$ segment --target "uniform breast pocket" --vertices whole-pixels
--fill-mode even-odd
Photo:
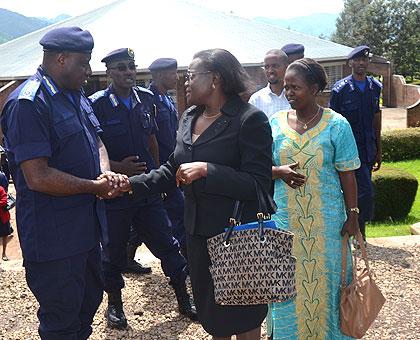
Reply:
[[[68,119],[58,122],[54,125],[54,129],[59,139],[63,139],[68,137],[77,133],[80,133],[83,129],[77,117],[73,117]]]
[[[54,126],[54,130],[57,136],[57,140],[54,144],[54,148],[52,160],[51,160],[55,167],[65,172],[81,177],[86,177],[89,169],[89,155],[91,154],[91,150],[86,140],[83,128],[78,118],[76,116],[57,122]]]
[[[127,133],[127,129],[125,127],[121,122],[116,120],[117,121],[110,121],[103,124],[102,127],[103,133],[105,137],[115,137],[119,136],[124,135]]]
[[[359,106],[354,102],[346,102],[348,103],[343,103],[341,110],[341,114],[351,123],[355,123],[359,121]]]

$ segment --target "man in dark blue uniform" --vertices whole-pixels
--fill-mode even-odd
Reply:
[[[105,205],[98,197],[107,197],[110,187],[106,178],[96,179],[110,169],[106,150],[98,136],[99,125],[88,100],[80,89],[92,72],[89,63],[93,46],[93,39],[90,33],[77,27],[63,27],[48,31],[40,41],[44,51],[43,61],[37,72],[13,92],[7,100],[2,113],[1,121],[11,171],[17,191],[17,203],[16,214],[20,244],[22,249],[27,283],[39,303],[38,317],[40,322],[39,333],[42,339],[86,339],[90,336],[93,318],[102,300],[103,288],[101,281],[99,240],[101,236],[103,245],[107,244]]]
[[[106,316],[110,328],[126,328],[127,322],[123,309],[121,294],[124,283],[121,273],[125,268],[127,260],[126,248],[128,239],[130,226],[134,227],[139,237],[156,257],[160,259],[163,271],[170,279],[170,284],[174,288],[180,312],[192,319],[196,319],[195,307],[191,303],[185,286],[186,272],[186,261],[179,251],[179,245],[172,235],[169,219],[163,205],[160,195],[154,195],[140,201],[135,201],[128,195],[107,201],[107,214],[109,238],[109,246],[104,249],[109,251],[109,259],[103,259],[103,270],[105,282],[105,289],[108,294],[108,305]],[[159,160],[153,157],[153,145],[157,145],[157,141],[151,143],[151,139],[155,139],[154,133],[155,129],[153,95],[151,91],[136,86],[136,68],[133,51],[127,47],[110,52],[102,61],[107,65],[107,75],[112,79],[112,83],[107,89],[98,92],[90,97],[96,114],[100,122],[103,131],[101,137],[108,150],[109,154],[111,169],[129,176],[135,175],[154,168]]]
[[[178,113],[173,100],[167,91],[175,89],[179,78],[177,72],[177,60],[170,58],[160,58],[152,62],[149,67],[153,80],[148,89],[154,93],[154,103],[156,107],[156,121],[158,129],[156,135],[159,147],[159,152],[160,164],[165,163],[173,152],[176,144],[176,136],[178,128]],[[178,187],[174,190],[166,193],[164,200],[164,204],[171,222],[173,234],[180,244],[182,254],[186,257],[186,248],[184,218],[184,197],[182,192]]]
[[[304,47],[302,44],[290,43],[285,45],[280,49],[288,56],[289,65],[290,64],[296,60],[304,58]]]
[[[331,90],[330,106],[333,110],[342,114],[350,123],[357,144],[361,167],[355,171],[358,189],[358,202],[359,224],[362,235],[365,239],[365,223],[371,219],[373,212],[373,198],[374,194],[371,176],[371,171],[377,171],[381,165],[381,111],[379,105],[379,101],[382,87],[381,83],[371,76],[367,76],[367,70],[369,63],[369,53],[370,51],[368,46],[360,46],[352,50],[348,56],[348,62],[352,71],[351,75],[337,82]]]

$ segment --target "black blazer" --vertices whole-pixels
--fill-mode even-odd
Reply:
[[[238,96],[234,96],[226,102],[221,110],[223,114],[192,143],[192,127],[202,109],[198,107],[193,107],[184,112],[178,131],[176,148],[167,163],[147,174],[130,177],[134,197],[142,197],[151,193],[168,191],[175,186],[175,176],[178,166],[183,163],[202,161],[208,163],[208,176],[195,181],[190,185],[184,186],[185,202],[184,224],[188,233],[207,237],[216,235],[222,232],[227,225],[232,213],[235,201],[240,200],[245,202],[242,222],[256,220],[257,204],[255,184],[255,179],[268,193],[271,183],[272,150],[272,142],[271,129],[265,114],[250,104],[243,102]]]

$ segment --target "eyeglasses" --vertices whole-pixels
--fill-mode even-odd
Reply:
[[[208,74],[213,72],[211,71],[194,72],[187,71],[187,73],[185,75],[185,81],[189,81],[193,80],[196,76],[197,75],[204,74]]]
[[[108,67],[108,69],[115,69],[121,72],[125,72],[128,69],[132,71],[136,70],[137,67],[138,66],[133,63],[131,63],[127,65],[125,64],[118,64],[117,66],[113,67]]]

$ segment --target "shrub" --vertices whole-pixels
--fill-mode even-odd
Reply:
[[[398,219],[406,217],[410,211],[416,195],[418,184],[416,177],[402,170],[386,168],[382,168],[382,169],[374,173],[372,179],[375,190],[374,215],[374,220],[384,220],[390,217],[393,219]]]
[[[381,136],[382,144],[382,156],[383,160],[391,162],[409,159],[413,159],[420,158],[420,128],[406,128],[408,129],[396,130],[384,131]]]

